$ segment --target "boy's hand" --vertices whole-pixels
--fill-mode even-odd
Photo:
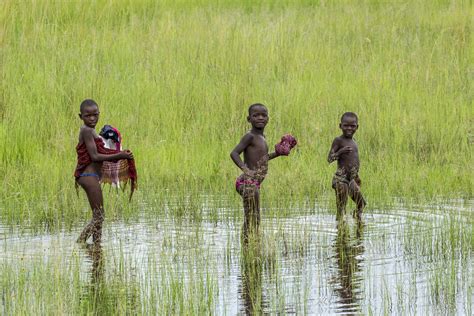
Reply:
[[[350,146],[345,146],[341,148],[338,152],[339,156],[340,154],[349,153],[353,151],[353,148]]]
[[[246,167],[245,167],[241,170],[244,172],[244,176],[245,175],[252,178],[255,177],[256,173],[256,171],[254,170],[252,170]]]
[[[129,150],[128,149],[121,152],[123,155],[123,159],[127,159],[130,160],[134,159],[133,153]]]

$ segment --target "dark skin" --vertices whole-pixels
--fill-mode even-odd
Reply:
[[[254,106],[250,112],[247,121],[251,124],[252,128],[248,133],[244,135],[237,146],[231,152],[230,157],[234,162],[243,172],[246,178],[254,178],[257,174],[258,163],[266,163],[270,160],[279,156],[276,152],[268,153],[268,146],[263,131],[269,120],[267,108],[263,106]],[[244,234],[251,227],[257,230],[260,222],[259,191],[255,186],[242,185],[239,189],[239,193],[243,199],[245,216],[244,223]],[[244,158],[243,162],[240,156],[243,153]]]
[[[337,274],[334,280],[336,284],[335,290],[340,298],[337,302],[339,306],[338,310],[342,312],[351,314],[355,307],[359,307],[361,278],[360,276],[362,268],[362,259],[365,249],[363,243],[363,231],[364,225],[362,221],[358,221],[355,238],[352,237],[347,223],[343,219],[338,221],[337,226],[337,236],[334,242],[335,257],[337,264],[336,268]]]
[[[84,124],[80,129],[79,138],[79,144],[85,143],[92,162],[84,169],[83,173],[94,173],[100,176],[101,169],[103,161],[112,161],[122,159],[133,159],[133,155],[131,151],[127,150],[111,155],[106,155],[98,153],[94,139],[99,137],[95,131],[95,127],[99,119],[100,112],[96,105],[91,105],[83,108],[79,116]],[[83,230],[77,241],[84,242],[92,235],[94,243],[100,243],[102,232],[102,225],[104,218],[103,197],[99,179],[94,176],[84,176],[78,178],[77,182],[85,191],[93,213],[93,217]]]
[[[87,291],[84,291],[83,298],[91,304],[96,307],[95,311],[97,315],[101,315],[105,314],[107,304],[104,304],[104,299],[108,299],[106,295],[104,297],[103,285],[104,287],[105,264],[104,260],[102,247],[100,243],[96,243],[92,245],[87,245],[86,249],[88,258],[91,263],[90,275],[91,277],[90,284],[86,286]]]
[[[347,171],[354,170],[358,173],[360,164],[357,143],[353,140],[353,136],[358,128],[358,122],[356,118],[352,116],[344,116],[339,126],[342,132],[341,136],[335,138],[333,142],[327,159],[330,164],[337,159],[338,165],[338,169],[343,169]],[[351,179],[348,184],[337,181],[335,189],[336,193],[337,215],[338,218],[344,214],[348,198],[349,195],[356,204],[357,208],[354,214],[359,220],[366,203],[360,189],[360,180],[356,179]]]
[[[250,234],[247,236],[243,236],[241,247],[241,294],[243,301],[243,307],[242,314],[249,315],[261,315],[265,306],[266,300],[262,290],[263,261],[264,261],[261,250],[262,248],[262,244],[258,235],[259,234]]]

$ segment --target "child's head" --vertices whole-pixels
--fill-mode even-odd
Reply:
[[[248,115],[247,119],[252,125],[252,127],[259,129],[263,129],[266,125],[267,124],[269,119],[268,116],[268,111],[265,105],[264,105],[260,103],[251,104],[248,110],[249,115]]]
[[[339,126],[342,131],[344,136],[348,137],[352,137],[352,136],[356,131],[358,128],[358,119],[357,115],[353,112],[345,112],[341,117],[341,121],[339,125]]]
[[[264,110],[267,110],[266,106],[263,104],[259,103],[255,103],[255,104],[250,105],[248,109],[248,112],[249,116],[250,116],[253,109],[255,108],[262,107],[266,109]]]
[[[96,125],[98,121],[100,112],[97,104],[94,100],[90,99],[86,99],[81,103],[79,116],[81,120],[83,120],[84,124],[89,127],[95,128]]]
[[[94,100],[90,99],[86,99],[81,103],[80,107],[80,111],[82,114],[84,110],[88,107],[97,107],[98,109],[98,105]]]
[[[341,123],[342,123],[344,119],[349,118],[354,118],[357,123],[358,121],[358,117],[356,113],[352,112],[345,112],[341,117]]]

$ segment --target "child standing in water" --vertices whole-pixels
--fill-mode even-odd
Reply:
[[[239,143],[231,152],[230,156],[234,163],[244,172],[236,180],[236,190],[242,196],[244,209],[244,232],[246,235],[250,226],[258,231],[260,220],[260,215],[259,194],[260,186],[266,176],[268,168],[268,161],[282,155],[288,155],[291,149],[296,145],[296,141],[292,136],[288,135],[284,136],[281,143],[276,146],[276,151],[268,154],[268,146],[263,132],[269,120],[267,108],[262,104],[258,103],[249,106],[247,120],[252,126],[251,130],[243,136]],[[244,161],[242,161],[240,155],[243,151]]]
[[[100,243],[102,232],[102,225],[104,218],[103,199],[100,181],[102,164],[105,161],[114,161],[122,159],[130,160],[129,167],[129,176],[132,181],[132,191],[136,177],[136,173],[133,161],[133,156],[132,152],[128,150],[123,151],[106,149],[102,140],[95,131],[95,127],[99,119],[99,109],[97,103],[92,100],[88,99],[81,102],[79,118],[85,123],[80,128],[78,144],[76,148],[78,159],[78,163],[74,175],[76,179],[76,184],[80,185],[86,193],[91,207],[93,216],[91,221],[84,228],[77,241],[84,242],[92,235],[94,244]]]
[[[348,196],[357,204],[353,216],[360,220],[362,212],[366,204],[360,189],[361,182],[358,174],[360,165],[357,144],[352,137],[358,129],[358,118],[356,114],[352,112],[347,112],[342,115],[339,126],[342,131],[342,135],[334,139],[328,157],[328,162],[331,163],[337,159],[338,165],[337,170],[332,181],[332,186],[336,193],[337,215],[339,219],[345,212]]]

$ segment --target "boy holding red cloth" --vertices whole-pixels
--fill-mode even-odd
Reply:
[[[243,136],[239,143],[230,154],[231,158],[234,162],[243,172],[236,180],[236,190],[242,196],[244,208],[244,224],[243,231],[246,236],[249,228],[258,230],[260,219],[259,194],[260,186],[266,176],[268,168],[268,161],[282,155],[288,155],[290,151],[297,143],[295,138],[290,135],[285,135],[280,143],[275,146],[275,152],[268,154],[268,147],[263,131],[269,120],[267,108],[262,104],[258,103],[250,106],[247,120],[252,126],[251,130]],[[243,162],[240,156],[243,153],[244,158]]]
[[[92,235],[94,244],[100,243],[102,234],[102,225],[104,218],[103,199],[101,187],[101,178],[103,174],[103,162],[107,161],[120,162],[121,169],[126,170],[126,174],[121,178],[126,182],[130,181],[132,194],[136,186],[137,175],[132,152],[128,150],[122,151],[115,149],[110,149],[106,148],[102,138],[96,134],[95,127],[99,119],[99,109],[97,103],[92,100],[88,99],[81,102],[79,118],[85,123],[81,126],[79,134],[79,141],[76,150],[78,158],[77,166],[74,175],[76,179],[76,185],[80,185],[86,193],[92,210],[93,217],[83,230],[77,241],[84,242]]]

